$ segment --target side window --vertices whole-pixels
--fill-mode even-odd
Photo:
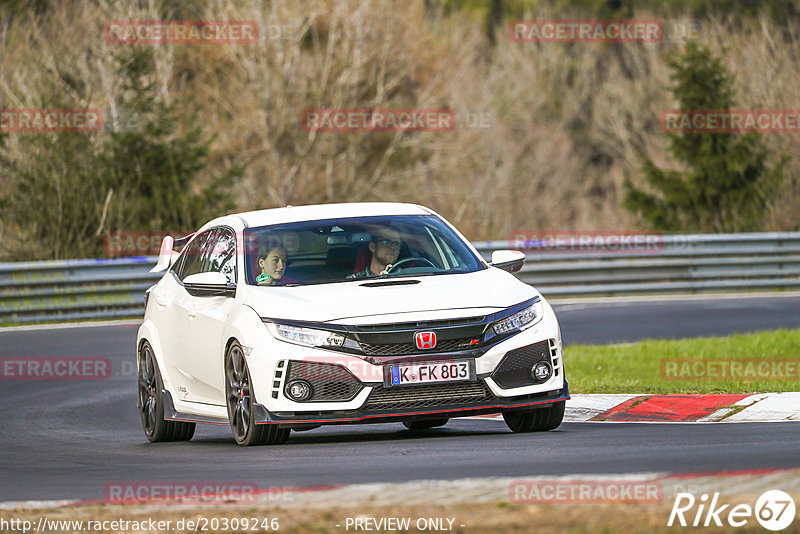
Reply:
[[[179,279],[183,280],[190,275],[206,271],[207,261],[209,245],[213,243],[213,239],[217,230],[209,230],[197,236],[190,242],[182,253],[182,258],[176,272]]]
[[[220,228],[215,235],[214,242],[209,248],[208,272],[220,272],[226,275],[229,284],[235,282],[236,241],[234,233],[230,229],[224,228]]]

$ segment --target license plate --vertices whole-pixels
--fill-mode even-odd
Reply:
[[[463,361],[431,362],[393,365],[389,366],[386,375],[385,386],[396,386],[448,382],[470,381],[475,379],[474,360],[461,360]]]

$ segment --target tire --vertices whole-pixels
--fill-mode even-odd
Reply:
[[[241,347],[238,342],[233,342],[229,348],[225,360],[225,378],[226,400],[229,421],[234,438],[240,446],[255,446],[269,444],[282,444],[287,441],[290,433],[290,428],[281,428],[276,424],[255,424],[255,415],[252,409],[253,401],[250,372]]]
[[[163,383],[159,368],[151,346],[148,342],[144,342],[139,354],[138,377],[138,400],[137,404],[143,429],[148,440],[154,442],[188,441],[194,436],[196,423],[164,420],[164,403],[161,393],[163,389]]]
[[[559,426],[563,420],[565,409],[565,401],[554,402],[551,407],[526,412],[514,411],[504,412],[503,417],[508,427],[515,433],[522,433],[553,430]]]
[[[439,427],[446,425],[449,420],[447,417],[442,419],[423,420],[409,421],[404,421],[403,424],[406,428],[412,431],[419,431]]]

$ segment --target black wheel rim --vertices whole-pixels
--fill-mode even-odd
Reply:
[[[226,364],[226,383],[228,412],[232,430],[237,441],[243,441],[247,435],[250,424],[251,400],[249,376],[245,359],[241,347],[236,345],[231,348]]]
[[[138,381],[139,403],[140,414],[143,427],[148,436],[153,434],[156,424],[158,395],[155,365],[152,350],[149,346],[145,346],[141,352]]]

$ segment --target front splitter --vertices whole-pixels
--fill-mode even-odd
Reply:
[[[402,410],[368,411],[360,410],[313,412],[297,412],[290,414],[269,412],[262,404],[253,404],[257,424],[354,424],[407,421],[413,419],[431,419],[437,416],[450,418],[480,415],[509,410],[543,409],[554,403],[571,399],[567,381],[561,390],[506,399],[496,398],[489,402],[464,405],[444,406],[419,410]]]

